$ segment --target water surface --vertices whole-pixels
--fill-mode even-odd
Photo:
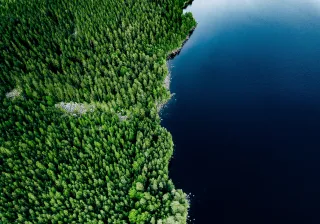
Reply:
[[[191,38],[187,43],[178,57],[170,62],[172,76],[171,91],[176,94],[163,113],[163,124],[172,134],[175,145],[174,157],[170,165],[170,175],[178,188],[193,194],[190,213],[192,223],[201,224],[247,224],[320,223],[320,1],[316,0],[295,1],[291,0],[195,0],[190,8],[199,24]]]

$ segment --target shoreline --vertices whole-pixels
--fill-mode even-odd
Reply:
[[[188,0],[184,2],[183,9],[185,9],[194,2],[192,1],[194,0]]]
[[[193,27],[192,27],[185,39],[182,42],[179,47],[173,50],[168,54],[167,59],[167,65],[168,73],[163,82],[164,87],[169,91],[170,95],[170,97],[163,102],[157,103],[157,110],[159,114],[164,107],[170,100],[174,94],[170,92],[171,76],[171,74],[169,66],[169,61],[174,59],[177,55],[179,55],[183,47],[190,38],[197,26],[197,24]],[[192,2],[194,0],[190,1]]]
[[[197,26],[197,24],[193,27],[192,27],[187,36],[183,41],[181,44],[181,46],[177,48],[170,52],[168,56],[167,55],[167,60],[171,60],[174,59],[175,56],[179,55],[179,54],[181,51],[183,47],[190,38],[193,33],[195,30]]]

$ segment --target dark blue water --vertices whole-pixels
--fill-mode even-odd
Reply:
[[[175,151],[170,167],[170,175],[177,187],[195,195],[191,200],[191,223],[202,224],[252,224],[296,224],[320,224],[320,1],[316,0],[295,1],[291,0],[274,1],[258,0],[196,0],[189,9],[199,23],[195,32],[178,57],[170,62],[172,75],[171,92],[177,93],[163,112],[163,124],[172,134],[175,145]]]

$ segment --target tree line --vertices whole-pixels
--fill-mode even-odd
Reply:
[[[168,164],[172,155],[173,145],[170,133],[161,127],[156,105],[168,99],[169,93],[162,84],[167,74],[166,59],[169,52],[179,46],[195,23],[191,13],[182,14],[184,0],[78,0],[74,1],[60,0],[5,0],[0,3],[0,170],[0,219],[2,223],[164,223],[186,223],[188,203],[185,193],[176,189],[168,176]],[[94,110],[81,114],[69,113],[55,106],[61,102],[75,102],[95,105]],[[124,115],[126,119],[119,119],[119,114]]]

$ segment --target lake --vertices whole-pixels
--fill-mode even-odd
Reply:
[[[162,112],[162,125],[171,132],[176,147],[170,165],[170,175],[176,186],[191,194],[190,223],[203,224],[285,224],[320,223],[320,0],[295,1],[291,0],[272,1],[260,0],[196,0],[187,10],[192,12],[198,23],[196,30],[179,55],[169,62],[172,78],[170,90],[175,95]]]

